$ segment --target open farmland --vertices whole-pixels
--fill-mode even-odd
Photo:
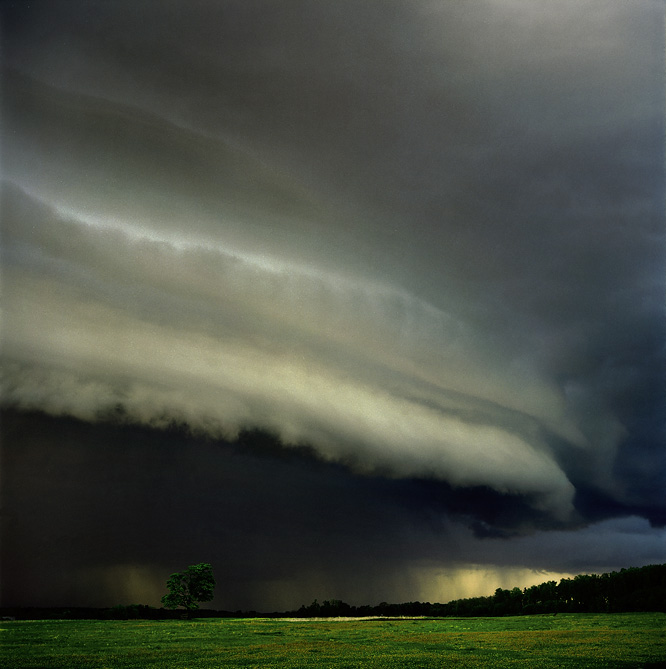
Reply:
[[[391,619],[352,620],[348,619],[225,619],[104,621],[71,620],[7,621],[0,626],[0,665],[17,669],[77,667],[181,667],[190,669],[220,667],[529,667],[635,667],[666,666],[666,613],[635,613],[631,614],[569,614],[497,618]]]

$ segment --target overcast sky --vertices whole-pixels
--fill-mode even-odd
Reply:
[[[664,3],[660,0],[473,0],[288,0],[52,1],[2,2],[2,330],[3,604],[94,605],[159,602],[167,574],[197,561],[212,562],[219,583],[215,608],[287,609],[330,597],[356,604],[411,600],[446,601],[573,574],[664,562],[666,555],[664,134]],[[242,431],[258,428],[278,437],[263,447]]]

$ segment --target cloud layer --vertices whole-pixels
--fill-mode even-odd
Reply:
[[[501,491],[534,494],[538,504],[564,514],[570,507],[573,490],[548,447],[543,433],[550,426],[584,445],[584,436],[567,423],[562,395],[526,369],[505,371],[483,351],[481,337],[470,326],[398,289],[289,267],[277,268],[202,246],[180,246],[60,217],[15,191],[4,195],[8,223],[5,229],[7,308],[5,340],[7,398],[23,406],[91,419],[121,403],[132,419],[151,424],[178,420],[222,436],[234,436],[242,425],[271,427],[290,443],[308,441],[332,459],[354,460],[364,470],[386,469],[398,475],[437,476],[458,485],[489,485]]]

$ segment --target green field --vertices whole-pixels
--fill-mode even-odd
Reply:
[[[11,621],[0,623],[0,666],[16,668],[107,667],[171,667],[192,668],[231,667],[467,667],[637,667],[666,666],[666,613],[636,613],[632,614],[568,614],[498,618],[376,619],[368,620],[330,619],[317,620],[255,619],[138,620],[128,621],[66,620]]]

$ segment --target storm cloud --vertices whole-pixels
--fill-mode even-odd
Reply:
[[[148,587],[176,559],[199,559],[155,542],[153,552],[138,547],[140,533],[168,522],[156,510],[123,520],[169,496],[170,479],[186,465],[219,472],[186,505],[199,533],[181,541],[211,551],[240,584],[232,599],[239,606],[296,606],[327,584],[358,604],[354,589],[368,597],[423,598],[429,582],[442,598],[466,595],[452,584],[477,569],[506,574],[570,573],[663,561],[666,463],[664,451],[664,168],[663,3],[560,0],[545,7],[519,1],[491,0],[473,3],[414,2],[6,3],[3,10],[2,147],[2,334],[3,452],[21,486],[5,484],[3,505],[21,521],[26,545],[57,544],[48,528],[59,527],[82,541],[73,601],[82,602],[89,587],[123,572],[128,594]],[[71,510],[59,523],[42,525],[26,511],[27,500],[49,491]],[[256,428],[276,434],[276,452],[261,457],[242,448],[244,431]],[[82,481],[51,486],[43,458],[58,466],[86,460]],[[111,467],[119,490],[142,490],[115,508],[93,481]],[[126,558],[110,557],[89,509],[109,518]],[[270,567],[256,555],[229,562],[221,547],[232,542],[242,552],[263,544],[275,545]],[[110,454],[126,439],[123,456],[141,465],[124,469]],[[9,541],[5,563],[17,567],[18,539]],[[294,559],[288,545],[326,546]],[[333,497],[342,505],[330,526],[315,524],[332,513]],[[372,573],[378,578],[364,587],[352,574]],[[270,507],[278,519],[258,519]],[[49,601],[68,598],[61,587]]]

